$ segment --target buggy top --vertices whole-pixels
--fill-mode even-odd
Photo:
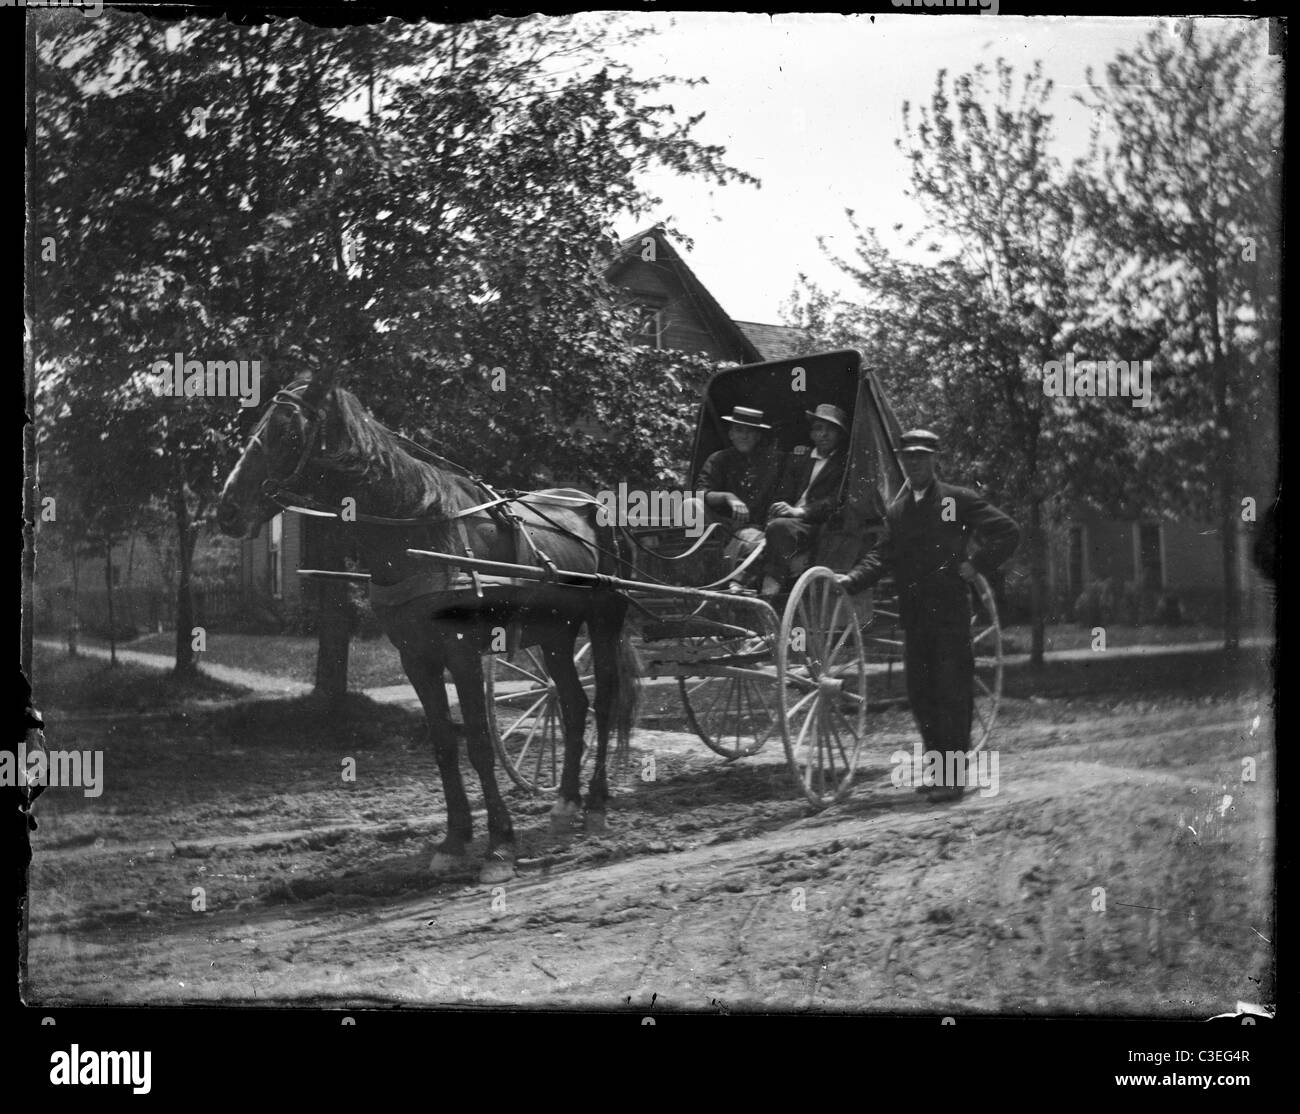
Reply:
[[[691,458],[690,478],[694,482],[709,455],[729,445],[728,424],[721,419],[737,405],[760,408],[773,428],[772,435],[782,452],[810,443],[807,412],[824,403],[835,404],[849,415],[848,457],[841,497],[843,526],[852,529],[881,521],[884,505],[900,491],[904,480],[897,456],[902,431],[885,398],[875,372],[867,366],[861,352],[850,349],[733,367],[715,373],[706,387]]]

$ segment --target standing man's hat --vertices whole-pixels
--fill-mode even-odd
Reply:
[[[734,406],[731,416],[723,416],[722,421],[742,426],[764,430],[771,430],[772,426],[764,422],[765,415],[762,410],[740,406]]]
[[[902,434],[900,452],[918,452],[935,453],[939,452],[939,438],[937,434],[923,429],[915,429]]]
[[[832,423],[845,432],[848,432],[848,417],[845,411],[832,404],[819,404],[814,411],[804,412],[808,417],[814,420],[820,420]]]

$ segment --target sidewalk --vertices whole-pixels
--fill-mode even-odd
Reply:
[[[1192,653],[1210,653],[1222,650],[1221,642],[1202,642],[1147,644],[1096,651],[1087,648],[1048,652],[1044,660],[1049,663],[1096,659],[1133,658]],[[245,687],[268,696],[295,697],[309,694],[314,689],[311,684],[275,675],[246,670],[220,664],[199,661],[198,669],[215,680]],[[412,686],[407,683],[363,689],[362,694],[377,702],[421,711],[421,705]],[[171,670],[175,659],[167,655],[120,649],[116,652],[120,661],[160,670]],[[1267,647],[1273,644],[1273,639],[1255,637],[1241,639],[1242,649]],[[1028,664],[1032,658],[1029,653],[1005,655],[1004,664],[1008,667]],[[81,655],[109,660],[109,651],[99,647],[81,647]],[[36,644],[55,651],[66,651],[65,645],[57,640],[37,639]],[[674,677],[659,677],[643,681],[648,685],[676,684]],[[458,702],[455,686],[449,683],[446,687],[452,706]],[[877,672],[888,667],[881,665],[868,668]]]

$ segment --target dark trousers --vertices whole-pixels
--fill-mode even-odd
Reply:
[[[916,623],[905,631],[904,650],[906,685],[910,703],[926,750],[934,750],[944,755],[944,771],[948,770],[952,761],[948,755],[969,750],[973,710],[974,660],[969,624]]]
[[[803,572],[802,568],[794,566],[793,561],[796,555],[807,553],[811,548],[816,527],[799,519],[782,517],[770,520],[765,527],[766,547],[764,557],[766,574],[779,581],[796,572]]]

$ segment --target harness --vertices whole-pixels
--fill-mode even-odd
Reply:
[[[382,516],[356,512],[355,521],[387,527],[424,527],[454,522],[466,557],[475,557],[464,522],[474,517],[498,517],[516,538],[522,538],[534,558],[552,579],[561,573],[549,556],[541,550],[531,536],[529,528],[512,504],[535,499],[576,506],[600,504],[594,499],[518,491],[514,489],[499,491],[462,467],[401,435],[389,431],[391,436],[428,463],[436,463],[470,480],[490,497],[484,501],[449,514],[429,515],[405,518]],[[324,451],[323,437],[324,419],[319,410],[288,388],[275,392],[271,405],[287,405],[303,415],[307,425],[303,438],[303,447],[293,471],[283,478],[268,476],[262,485],[262,494],[282,509],[317,517],[341,518],[340,513],[293,490],[301,481],[318,446]],[[531,527],[559,533],[599,553],[608,552],[559,524],[529,501],[529,508],[549,525]],[[267,447],[263,437],[265,419],[253,433],[250,444],[260,444],[265,453]]]
[[[410,528],[454,523],[465,557],[475,557],[464,522],[474,517],[496,518],[517,538],[522,538],[535,561],[545,570],[548,579],[556,579],[561,573],[552,559],[538,547],[529,530],[547,530],[577,542],[597,555],[603,555],[657,583],[667,583],[637,568],[618,552],[612,552],[562,526],[539,508],[536,501],[571,506],[601,506],[597,499],[509,489],[498,490],[462,466],[394,431],[385,431],[417,458],[465,477],[489,497],[484,501],[452,513],[404,518],[355,513],[355,520],[369,525]],[[315,517],[341,518],[340,513],[293,490],[301,481],[318,446],[323,451],[324,418],[319,410],[290,388],[276,391],[266,416],[253,433],[248,447],[259,443],[265,453],[267,447],[262,435],[274,405],[286,405],[303,415],[307,425],[303,447],[293,471],[284,477],[268,476],[261,485],[263,495],[282,509]],[[622,523],[615,526],[624,541],[659,560],[683,560],[698,551],[718,526],[714,522],[687,551],[668,559],[645,546]],[[740,577],[760,555],[762,546],[731,573],[705,588],[714,590]],[[523,504],[547,525],[525,523],[513,504]],[[478,573],[471,574],[478,590]]]

